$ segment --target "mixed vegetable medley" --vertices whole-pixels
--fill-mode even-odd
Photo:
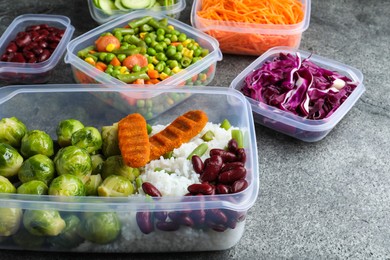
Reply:
[[[176,4],[176,0],[93,0],[93,4],[107,14],[110,15],[114,12],[119,11],[127,12],[129,11],[141,9],[150,9],[156,11],[160,11],[161,7],[169,7]]]
[[[186,153],[184,160],[190,162],[198,180],[188,186],[185,197],[236,193],[248,188],[245,165],[246,155],[243,145],[243,134],[240,129],[232,126],[227,119],[217,125],[208,121],[207,114],[200,110],[191,110],[178,117],[167,126],[150,126],[140,114],[131,114],[110,126],[103,126],[101,130],[91,126],[86,126],[78,120],[71,118],[60,121],[56,126],[56,142],[44,131],[35,129],[29,130],[23,122],[15,117],[0,119],[0,193],[29,194],[39,196],[49,195],[56,196],[87,196],[120,197],[135,196],[158,197],[164,196],[155,183],[144,181],[145,167],[151,162],[175,157],[174,150],[189,142],[196,136],[201,143]],[[0,208],[0,242],[9,238],[16,244],[29,249],[47,243],[55,248],[73,248],[85,240],[95,243],[104,244],[114,241],[120,234],[121,222],[116,212],[61,212],[50,209],[42,209]],[[221,232],[229,228],[234,228],[236,223],[243,220],[244,215],[228,210],[211,209],[181,212],[175,211],[151,212],[147,211],[137,212],[135,221],[142,233],[149,234],[156,228],[163,231],[177,230],[182,225],[200,228],[208,228]],[[212,147],[213,139],[217,141],[218,130],[231,137],[222,141],[223,147]],[[151,175],[167,174],[167,170],[155,168]]]
[[[158,20],[150,16],[131,21],[124,27],[114,29],[101,35],[95,42],[95,44],[78,51],[77,55],[82,59],[96,68],[126,83],[139,84],[156,84],[162,81],[204,58],[209,52],[209,50],[200,46],[198,42],[179,31],[169,24],[166,18]],[[197,75],[193,84],[200,85],[204,83],[208,77],[208,72]]]

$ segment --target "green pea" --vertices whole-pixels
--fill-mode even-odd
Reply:
[[[132,69],[132,72],[137,72],[141,71],[141,66],[137,64],[135,64]]]
[[[122,40],[122,45],[123,43],[124,42],[128,43],[130,40],[131,36],[132,35],[128,34],[124,36]]]
[[[178,39],[177,35],[172,35],[170,39],[172,43],[173,42],[177,42],[178,40]]]
[[[203,58],[199,57],[193,57],[192,62],[192,64],[197,62]]]
[[[146,36],[144,39],[145,43],[148,45],[150,45],[151,44],[153,40],[150,36]]]
[[[171,33],[167,33],[166,35],[165,33],[165,37],[170,39],[172,36],[172,34]]]
[[[179,31],[174,29],[174,30],[171,31],[171,34],[174,35],[179,36],[180,34],[180,32]]]
[[[172,69],[179,66],[179,64],[177,60],[170,60],[169,64],[169,68]]]
[[[172,44],[171,43],[171,40],[169,38],[165,38],[163,41],[168,45]]]
[[[126,57],[126,55],[124,54],[118,54],[117,57],[121,63]]]
[[[176,46],[177,51],[180,52],[183,50],[184,46],[181,44],[180,44]]]
[[[201,48],[198,48],[194,49],[193,57],[194,56],[195,57],[199,57],[202,53],[202,49]]]
[[[98,60],[105,61],[107,54],[106,52],[102,52],[100,53],[98,58],[100,59]]]
[[[148,56],[147,59],[149,64],[151,64],[153,61],[153,56]]]
[[[182,54],[179,52],[177,52],[173,57],[175,60],[180,61],[182,58]]]
[[[157,34],[156,41],[160,42],[164,40],[165,38],[165,36],[163,35],[158,35]]]
[[[166,55],[162,52],[160,52],[156,54],[156,58],[160,61],[166,61],[167,59]]]
[[[166,42],[163,41],[159,43],[162,45],[163,49],[166,49],[168,46]]]
[[[166,56],[169,57],[174,57],[174,56],[176,53],[176,48],[172,46],[170,47],[172,48],[167,47],[169,48],[166,50]]]
[[[115,56],[115,54],[109,53],[107,53],[105,60],[107,63],[110,63]]]
[[[163,45],[159,43],[160,44],[156,44],[154,47],[156,52],[163,52],[164,50],[164,49]]]
[[[164,64],[163,64],[159,62],[155,67],[155,68],[158,72],[162,72],[163,71],[165,67]]]
[[[165,73],[168,75],[171,75],[172,73],[171,69],[167,66],[166,66],[163,71]]]
[[[204,57],[208,55],[209,54],[209,50],[204,48],[203,50],[202,48],[202,51],[201,56]]]
[[[119,72],[121,71],[117,70],[114,69],[111,74],[111,76],[116,77],[121,73]]]
[[[181,42],[185,41],[187,39],[187,35],[183,33],[180,33],[179,37],[178,35],[178,40]]]
[[[188,43],[186,47],[187,49],[192,50],[193,50],[194,46],[194,44],[192,43]]]
[[[110,74],[111,75],[113,71],[113,68],[111,67],[107,67],[107,70],[106,68],[105,73]]]
[[[147,49],[147,54],[151,56],[157,55],[156,54],[156,50],[150,47]]]
[[[160,28],[159,29],[158,28],[156,32],[158,36],[159,35],[163,35],[164,36],[166,32],[165,31],[164,29]]]

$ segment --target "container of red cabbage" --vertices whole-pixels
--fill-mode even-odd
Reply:
[[[362,72],[357,69],[335,61],[301,50],[285,47],[276,47],[271,49],[258,58],[236,77],[232,82],[230,87],[240,91],[245,95],[251,104],[255,121],[270,128],[306,142],[314,142],[323,139],[345,115],[365,91]]]
[[[45,83],[49,81],[53,70],[58,63],[64,52],[68,43],[73,35],[74,29],[68,17],[60,15],[40,14],[25,14],[16,17],[3,33],[0,39],[0,82],[10,84],[32,84]]]

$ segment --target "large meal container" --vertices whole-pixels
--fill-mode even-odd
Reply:
[[[307,119],[294,114],[263,103],[249,97],[247,97],[251,105],[255,122],[275,130],[306,142],[315,142],[324,138],[338,123],[356,103],[365,90],[363,82],[363,75],[361,71],[355,68],[327,58],[305,51],[287,47],[276,47],[271,49],[258,58],[239,74],[231,83],[230,88],[241,91],[246,77],[250,73],[260,67],[266,62],[272,60],[280,54],[278,53],[294,54],[299,53],[302,59],[309,58],[313,62],[319,66],[329,70],[338,72],[342,75],[349,77],[353,81],[358,83],[358,85],[336,111],[328,117],[317,120]]]
[[[24,222],[20,219],[6,236],[0,236],[0,249],[50,251],[95,252],[160,252],[224,250],[237,244],[245,231],[245,217],[257,198],[259,185],[258,157],[253,120],[249,103],[241,93],[231,88],[207,87],[172,87],[163,91],[177,96],[183,94],[189,95],[188,99],[169,110],[163,111],[158,118],[147,121],[152,125],[169,123],[179,115],[194,109],[201,109],[207,113],[209,121],[218,123],[226,119],[234,126],[238,127],[243,131],[245,152],[247,156],[245,166],[247,170],[246,180],[250,185],[239,193],[220,195],[149,197],[138,195],[128,197],[114,198],[92,196],[72,197],[42,195],[0,194],[1,209],[16,211],[25,214],[34,210],[43,210],[58,211],[61,217],[72,215],[81,219],[92,219],[97,215],[109,212],[116,215],[120,228],[120,234],[115,240],[102,243],[90,238],[79,241],[73,236],[33,236],[24,228]],[[67,118],[77,118],[85,124],[99,129],[103,126],[113,124],[128,114],[110,105],[109,97],[125,94],[135,98],[149,92],[162,91],[131,86],[125,89],[101,84],[81,85],[73,84],[59,85],[41,85],[7,86],[0,89],[0,118],[16,117],[25,122],[28,129],[40,129],[47,132],[52,138],[56,139],[55,126],[60,120]],[[179,229],[168,231],[162,231],[156,228],[150,234],[145,234],[140,231],[136,220],[137,212],[157,216],[158,212],[172,212],[179,214],[193,213],[193,220],[198,221],[202,219],[197,213],[205,212],[210,216],[225,216],[224,224],[218,224],[218,218],[210,219],[212,225],[201,224],[194,226],[180,225]],[[100,224],[90,225],[89,228],[98,234],[100,230],[104,230],[105,221]],[[123,102],[123,106],[127,106],[129,111],[137,112],[138,106]],[[0,222],[6,219],[0,218]]]
[[[212,36],[218,40],[220,45],[221,51],[228,54],[249,55],[259,56],[270,48],[278,46],[286,46],[296,48],[300,46],[302,35],[303,32],[308,28],[310,20],[311,0],[301,0],[304,16],[303,20],[296,24],[287,25],[267,24],[260,24],[245,22],[222,21],[222,20],[207,19],[200,17],[198,13],[202,8],[202,0],[194,0],[193,3],[191,13],[191,24],[196,28]]]
[[[0,55],[4,54],[9,43],[14,40],[19,32],[24,32],[27,27],[33,25],[44,24],[61,29],[65,30],[63,36],[54,51],[51,55],[50,58],[43,62],[37,63],[28,63],[6,62],[0,61],[0,81],[4,84],[31,84],[36,83],[36,84],[48,82],[53,70],[58,63],[65,51],[67,43],[70,41],[74,31],[74,27],[72,26],[69,17],[58,15],[36,14],[24,14],[15,18],[2,35],[0,39]]]
[[[129,9],[125,10],[117,9],[106,11],[102,10],[102,8],[98,8],[94,2],[100,2],[97,0],[88,0],[88,5],[91,16],[94,20],[100,24],[102,24],[107,22],[122,15],[127,14],[134,11],[141,10],[139,9]],[[186,0],[177,0],[174,5],[165,6],[161,6],[144,9],[142,10],[154,11],[160,14],[164,14],[176,19],[179,19],[181,12],[185,9],[186,5]]]
[[[161,85],[168,85],[172,86],[190,84],[196,82],[199,74],[207,75],[206,79],[201,82],[202,85],[207,85],[214,78],[217,61],[222,60],[222,55],[218,43],[215,39],[204,33],[175,19],[153,12],[137,11],[124,15],[94,29],[72,40],[67,47],[67,53],[65,57],[65,62],[71,65],[74,77],[77,83],[99,83],[114,84],[126,86],[127,84],[97,69],[78,57],[77,52],[85,48],[94,44],[94,43],[102,33],[109,32],[118,27],[124,27],[129,21],[141,18],[147,16],[151,16],[156,19],[168,18],[168,24],[173,25],[176,30],[186,34],[188,38],[196,39],[200,46],[209,50],[209,54],[200,60],[161,82],[152,86],[154,89],[158,89]]]

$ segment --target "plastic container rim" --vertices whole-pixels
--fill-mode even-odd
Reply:
[[[150,16],[161,19],[163,18],[167,18],[170,24],[183,30],[191,32],[191,34],[204,39],[212,45],[214,50],[212,51],[200,61],[191,65],[178,73],[159,83],[154,85],[155,86],[165,85],[174,85],[186,80],[186,74],[192,72],[199,72],[204,70],[204,66],[199,66],[201,63],[209,65],[213,62],[222,61],[222,53],[219,47],[219,44],[217,40],[203,32],[192,27],[178,20],[162,14],[158,14],[155,12],[135,11],[128,14],[120,16],[85,33],[75,38],[68,43],[66,48],[67,52],[64,58],[64,62],[70,64],[83,72],[87,74],[93,73],[95,80],[102,81],[105,83],[111,83],[121,85],[129,85],[105,73],[100,71],[77,57],[73,52],[78,44],[96,37],[100,34],[123,24],[133,19],[146,16]],[[107,82],[108,79],[111,82]]]
[[[214,20],[202,18],[197,15],[198,7],[201,0],[194,0],[191,11],[191,15],[190,20],[192,25],[196,28],[202,31],[216,30],[225,31],[229,31],[241,33],[258,34],[281,35],[288,35],[299,34],[306,30],[309,27],[311,10],[311,0],[303,0],[300,2],[304,3],[304,12],[305,14],[303,20],[299,23],[291,25],[284,25],[262,24],[258,24],[239,22],[217,21],[216,25],[205,26],[205,27],[198,25],[199,21],[203,20],[209,23]]]
[[[66,27],[64,34],[60,42],[54,51],[49,59],[43,62],[30,64],[26,63],[6,62],[0,61],[0,72],[12,72],[23,73],[36,74],[48,71],[52,69],[57,63],[59,59],[65,51],[67,44],[72,36],[75,29],[71,24],[70,18],[62,15],[40,14],[24,14],[15,18],[5,31],[0,39],[0,46],[4,46],[6,39],[15,28],[19,24],[26,21],[36,21],[36,23],[50,22],[54,22],[59,23]]]
[[[63,197],[46,195],[40,196],[21,194],[0,194],[0,198],[1,204],[7,207],[20,207],[32,209],[41,209],[43,204],[49,208],[61,210],[73,210],[104,211],[114,208],[120,211],[131,210],[135,210],[141,208],[146,208],[153,210],[152,206],[158,205],[160,210],[165,207],[176,210],[188,209],[188,205],[193,205],[194,209],[205,208],[223,208],[241,211],[248,210],[255,202],[257,198],[259,190],[259,172],[257,148],[253,118],[250,104],[242,93],[234,89],[211,86],[184,86],[180,87],[174,86],[165,86],[164,93],[174,92],[196,94],[215,94],[229,96],[239,100],[242,104],[243,112],[242,116],[245,117],[247,124],[243,127],[247,128],[248,136],[248,149],[252,152],[247,155],[251,159],[246,161],[252,162],[249,166],[251,174],[251,182],[245,190],[239,193],[223,195],[203,196],[192,196],[190,201],[183,203],[182,199],[186,196],[171,196],[156,198],[148,198],[137,196],[118,198],[90,197]],[[150,92],[155,90],[146,87],[140,88],[139,86],[129,84],[129,88],[123,88],[119,86],[107,86],[104,84],[83,84],[83,88],[77,84],[48,84],[40,86],[28,85],[11,85],[0,88],[0,104],[9,100],[16,95],[21,93],[90,92],[119,92],[123,93],[138,92]],[[230,197],[247,193],[247,195],[243,195],[246,199],[240,202],[231,202]],[[219,200],[214,200],[217,196]],[[107,203],[100,203],[103,201]]]
[[[259,67],[265,62],[281,52],[294,54],[299,52],[302,58],[306,58],[310,56],[310,60],[319,65],[325,65],[333,70],[337,71],[342,74],[345,74],[353,80],[358,82],[359,84],[351,94],[340,106],[333,114],[326,118],[318,120],[306,119],[275,107],[265,104],[248,97],[246,97],[249,101],[251,103],[253,112],[272,119],[297,128],[308,131],[322,131],[332,129],[345,115],[353,106],[365,91],[365,88],[363,82],[364,78],[362,72],[357,69],[334,60],[330,59],[302,50],[289,47],[279,46],[270,49],[254,61],[235,78],[231,83],[230,88],[237,89],[239,84],[250,72]]]

